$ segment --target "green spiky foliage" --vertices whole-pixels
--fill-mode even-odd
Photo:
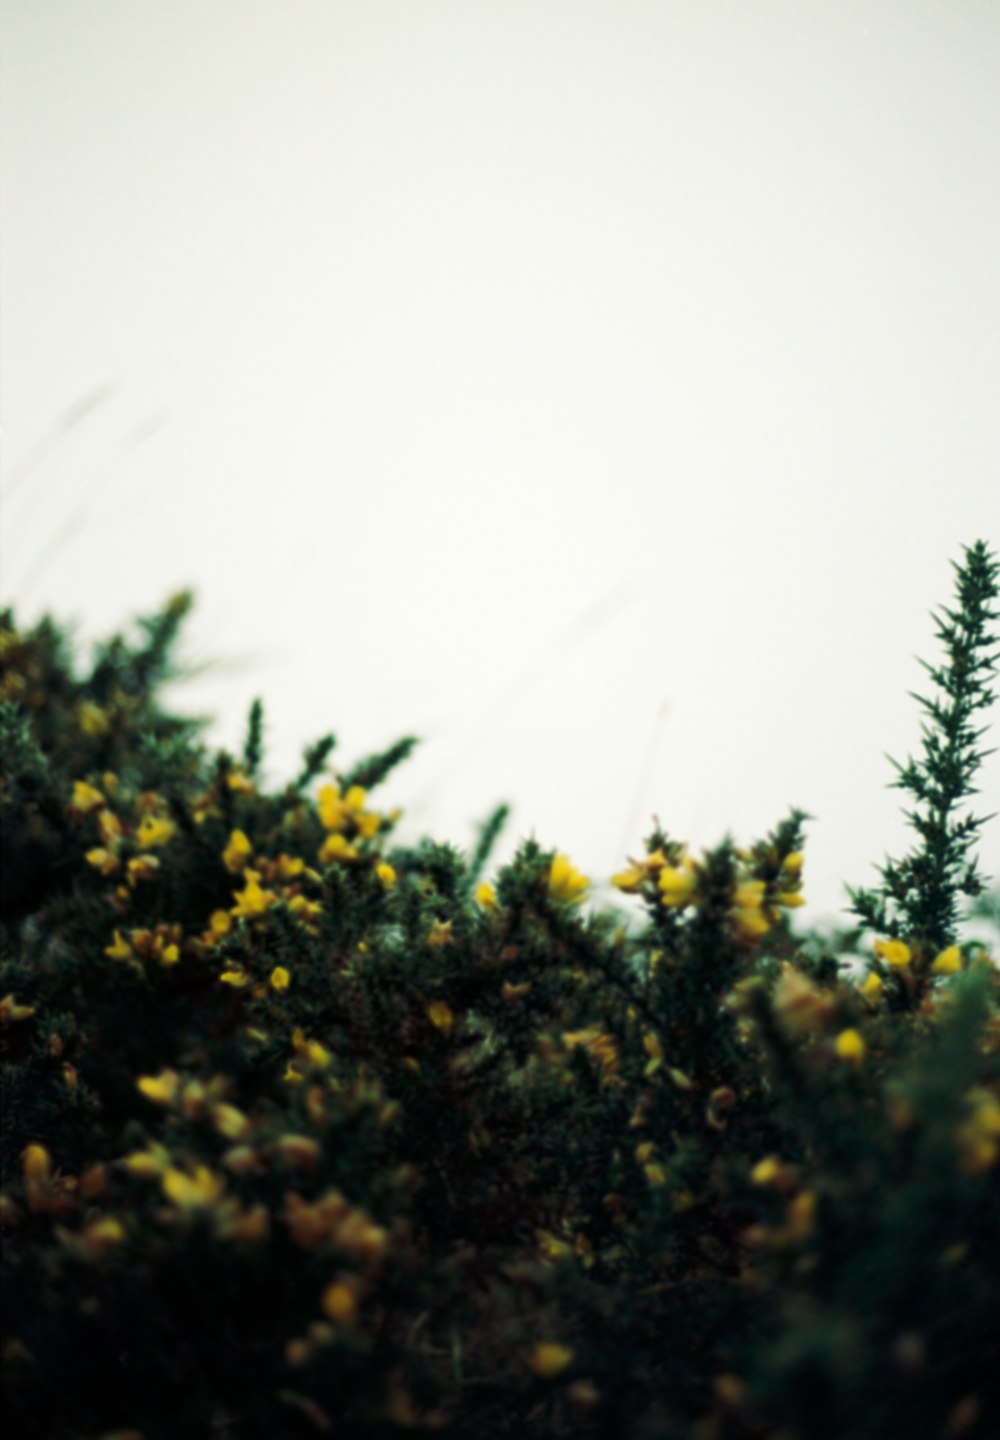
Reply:
[[[891,761],[897,773],[894,785],[912,797],[913,807],[904,813],[919,840],[915,849],[903,859],[880,866],[881,884],[877,890],[850,891],[853,911],[864,924],[881,933],[904,934],[926,948],[940,950],[954,943],[961,896],[978,897],[984,886],[972,849],[980,829],[992,817],[963,813],[963,805],[977,792],[972,780],[988,752],[977,747],[988,726],[975,726],[978,715],[992,704],[997,654],[994,626],[1000,566],[982,541],[965,549],[963,564],[952,564],[956,574],[956,604],[936,614],[936,635],[944,651],[944,662],[935,666],[921,661],[935,687],[930,697],[914,695],[926,718],[922,726],[922,753],[919,760],[908,759],[905,765]]]
[[[420,1434],[643,1440],[932,1440],[953,1435],[986,1440],[1000,1425],[1000,983],[984,943],[957,939],[953,901],[970,870],[913,869],[897,913],[868,910],[880,947],[859,980],[832,944],[792,926],[802,895],[805,814],[795,810],[759,841],[694,854],[658,826],[614,881],[637,922],[588,904],[588,884],[566,855],[531,841],[484,880],[507,807],[489,816],[467,854],[448,842],[396,843],[397,812],[372,803],[413,740],[336,770],[332,734],[307,749],[298,776],[272,793],[263,786],[264,703],[253,702],[240,760],[199,744],[196,723],[163,713],[158,699],[187,595],[78,670],[53,621],[24,632],[0,615],[0,743],[4,878],[0,930],[2,1341],[4,1436],[81,1440],[258,1440],[328,1434],[353,1440]],[[921,796],[950,814],[968,782],[971,698],[985,698],[988,553],[974,546],[953,627],[953,708],[940,704],[954,767]],[[947,819],[952,854],[970,847]]]

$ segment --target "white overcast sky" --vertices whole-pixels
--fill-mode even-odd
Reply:
[[[266,697],[271,783],[288,778],[305,743],[334,728],[342,764],[412,731],[424,745],[382,794],[407,808],[403,838],[426,830],[465,846],[496,800],[515,805],[502,857],[529,832],[604,881],[658,819],[694,846],[759,837],[795,804],[808,811],[806,921],[839,911],[845,882],[871,883],[874,863],[909,846],[886,752],[902,759],[919,744],[916,655],[937,658],[929,610],[952,596],[951,560],[976,537],[1000,547],[1000,5],[994,0],[352,0],[2,0],[2,289],[3,471],[0,597],[27,624],[49,610],[88,642],[155,608],[185,583],[197,593],[182,655],[232,663],[170,692],[176,707],[218,717],[208,738],[238,748],[252,697]],[[982,862],[1000,872],[1000,821],[983,834]],[[997,756],[982,773],[986,808],[1000,808]]]

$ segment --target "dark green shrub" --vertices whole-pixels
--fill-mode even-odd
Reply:
[[[491,816],[471,857],[446,844],[394,845],[395,819],[369,799],[414,742],[331,773],[332,736],[310,749],[297,780],[271,795],[260,786],[264,710],[255,702],[241,759],[201,746],[196,723],[164,714],[156,700],[190,596],[176,596],[133,644],[113,638],[82,679],[52,622],[20,634],[10,613],[0,616],[2,1173],[4,1434],[77,1440],[396,1435],[633,1437],[637,1440],[867,1440],[996,1435],[1000,1420],[1000,982],[984,946],[958,940],[959,898],[983,888],[968,849],[982,821],[958,813],[980,759],[971,717],[988,703],[998,565],[981,543],[958,566],[958,609],[945,612],[922,762],[899,768],[919,846],[906,861],[884,867],[880,890],[851,892],[861,929],[838,948],[790,927],[801,898],[803,813],[744,850],[728,839],[699,858],[658,828],[614,881],[643,923],[583,907],[587,882],[565,857],[527,841],[490,884],[480,879],[506,813]],[[864,975],[845,962],[844,945],[865,941]]]

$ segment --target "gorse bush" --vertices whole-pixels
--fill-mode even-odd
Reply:
[[[658,827],[613,879],[632,918],[587,907],[588,881],[565,855],[528,840],[491,880],[483,879],[505,812],[491,816],[469,856],[446,843],[395,844],[396,814],[372,798],[414,742],[337,770],[332,735],[310,748],[297,779],[271,794],[262,785],[263,705],[253,704],[242,755],[208,752],[196,722],[166,714],[156,700],[190,596],[177,595],[132,643],[118,636],[99,649],[84,679],[52,621],[22,634],[9,611],[0,618],[0,750],[2,754],[3,1354],[5,1435],[78,1440],[340,1436],[628,1437],[632,1440],[907,1440],[1000,1434],[1000,978],[984,944],[960,938],[961,900],[983,890],[970,847],[983,821],[966,814],[993,665],[998,563],[981,542],[964,551],[955,608],[944,612],[921,758],[897,769],[912,799],[913,855],[883,867],[879,889],[850,892],[859,927],[836,946],[792,927],[803,898],[803,813],[795,811],[745,849],[728,839],[699,857]]]

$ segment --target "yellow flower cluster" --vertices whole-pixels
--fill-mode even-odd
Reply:
[[[295,1191],[285,1192],[283,1218],[294,1244],[305,1250],[335,1249],[343,1259],[358,1266],[361,1270],[341,1270],[326,1284],[319,1298],[319,1307],[326,1319],[309,1324],[306,1335],[291,1338],[286,1342],[285,1354],[288,1365],[298,1368],[307,1364],[322,1348],[335,1340],[338,1333],[355,1326],[361,1303],[389,1247],[389,1232],[374,1222],[366,1209],[353,1205],[338,1189],[329,1189],[315,1200],[308,1201]]]
[[[575,904],[582,902],[589,886],[589,879],[574,867],[566,854],[559,853],[554,856],[550,866],[547,883],[549,895],[556,901]]]
[[[134,968],[141,970],[143,961],[149,961],[167,967],[177,964],[180,960],[183,941],[183,930],[180,924],[160,924],[152,930],[140,928],[130,930],[128,941],[124,939],[119,929],[113,931],[113,943],[104,949],[104,954],[113,960],[131,962]]]
[[[285,1192],[283,1218],[293,1242],[302,1249],[312,1250],[332,1246],[344,1256],[359,1262],[373,1263],[382,1260],[388,1248],[389,1236],[385,1229],[375,1223],[369,1213],[361,1207],[352,1205],[338,1189],[329,1189],[314,1201],[307,1201],[295,1191]]]
[[[780,1162],[770,1157],[754,1167],[751,1177],[754,1184],[771,1185],[790,1195],[787,1203],[784,1223],[777,1226],[754,1224],[742,1233],[745,1243],[777,1252],[805,1242],[814,1232],[819,1206],[819,1197],[816,1192],[806,1189],[796,1190],[797,1181],[792,1170],[783,1166]]]
[[[124,861],[126,885],[118,885],[113,903],[120,912],[128,909],[130,893],[139,882],[151,879],[161,866],[159,858],[144,852],[166,846],[177,834],[177,826],[165,813],[166,801],[154,792],[143,792],[134,801],[139,817],[136,823],[126,822],[111,808],[104,792],[118,794],[123,803],[129,802],[113,772],[106,772],[102,778],[103,791],[85,781],[75,781],[67,812],[74,819],[96,818],[101,844],[85,851],[85,861],[106,877],[120,874]],[[140,853],[128,857],[128,849],[133,843]]]
[[[684,845],[672,845],[669,856],[662,847],[657,847],[642,860],[630,859],[628,868],[612,876],[612,884],[626,894],[638,894],[669,909],[681,910],[700,903],[699,889],[703,873],[702,865],[691,857]],[[735,886],[731,901],[730,918],[735,937],[743,943],[753,944],[763,937],[778,918],[782,908],[794,908],[804,904],[801,888],[802,852],[792,852],[782,861],[777,877],[769,883],[756,876],[744,877]]]
[[[206,1083],[196,1079],[184,1080],[177,1071],[167,1068],[155,1075],[142,1075],[136,1081],[136,1087],[145,1098],[164,1109],[176,1110],[188,1120],[212,1122],[218,1133],[230,1139],[242,1138],[249,1127],[249,1119],[224,1099],[230,1084],[223,1076],[215,1076]]]
[[[695,870],[694,862],[687,859],[685,854],[681,860],[682,851],[675,857],[676,863],[669,862],[662,848],[656,848],[642,861],[630,859],[629,868],[612,876],[612,885],[626,893],[643,893],[648,896],[653,893],[652,887],[657,885],[664,870],[671,872],[664,884],[662,894],[669,897],[676,892],[679,901],[686,887],[683,879],[685,872]],[[679,903],[666,898],[663,903]]]
[[[55,1167],[50,1152],[40,1144],[32,1143],[25,1148],[22,1160],[25,1200],[31,1213],[67,1214],[74,1208],[79,1184],[75,1176],[63,1176]]]
[[[323,865],[338,861],[351,861],[357,859],[360,853],[355,842],[373,839],[383,827],[383,817],[376,812],[365,810],[366,792],[362,786],[350,786],[344,795],[336,784],[328,783],[320,788],[317,798],[317,808],[321,824],[329,834],[317,854],[317,860]]]
[[[175,1225],[207,1220],[215,1237],[224,1241],[254,1246],[266,1239],[270,1230],[270,1216],[266,1206],[259,1203],[251,1207],[244,1207],[237,1198],[226,1195],[226,1180],[206,1164],[182,1167],[174,1163],[165,1148],[156,1144],[147,1151],[132,1153],[120,1163],[127,1173],[141,1180],[157,1180],[170,1209],[159,1212],[159,1218],[166,1224]]]
[[[905,976],[928,973],[935,976],[950,976],[961,972],[965,966],[960,946],[954,944],[941,949],[928,964],[924,953],[919,946],[912,947],[899,938],[877,938],[873,944],[873,955],[891,972]],[[860,991],[870,1000],[876,999],[885,982],[877,969],[871,969]]]
[[[294,1055],[290,1061],[283,1077],[287,1083],[302,1083],[311,1071],[326,1071],[332,1065],[332,1056],[329,1050],[319,1042],[307,1038],[300,1026],[293,1029],[292,1040]]]
[[[971,1111],[959,1127],[957,1136],[962,1154],[962,1167],[968,1174],[980,1174],[993,1167],[1000,1156],[1000,1099],[985,1087],[975,1087],[967,1096]]]

